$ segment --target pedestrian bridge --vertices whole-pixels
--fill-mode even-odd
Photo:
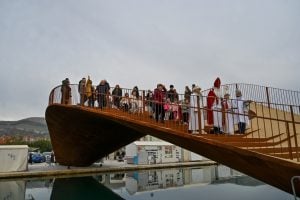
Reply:
[[[67,100],[61,101],[64,97],[61,85],[55,88],[50,92],[49,103],[46,112],[46,119],[56,159],[60,164],[71,166],[88,166],[97,160],[146,135],[150,135],[169,142],[204,156],[217,162],[223,164],[283,190],[292,193],[291,181],[292,177],[300,175],[300,149],[298,143],[300,136],[300,93],[298,92],[245,84],[229,84],[221,87],[226,87],[232,97],[236,88],[242,90],[244,98],[251,101],[250,108],[256,116],[249,116],[251,120],[245,134],[210,134],[210,126],[206,125],[196,133],[189,133],[187,125],[181,122],[180,118],[176,120],[165,120],[164,123],[157,122],[149,116],[147,106],[150,101],[146,99],[145,91],[139,91],[141,98],[140,108],[135,111],[127,111],[112,106],[114,97],[108,93],[104,94],[106,99],[107,105],[103,108],[91,107],[80,104],[80,96],[78,92],[78,85],[69,85],[71,93]],[[202,105],[189,105],[196,107],[204,114],[199,116],[199,124],[207,111],[206,106],[206,98],[208,91],[202,91]],[[295,181],[295,186],[299,196],[300,188],[300,183]],[[123,96],[126,92],[131,94],[131,90],[122,88]],[[179,100],[183,99],[183,95],[179,95]]]

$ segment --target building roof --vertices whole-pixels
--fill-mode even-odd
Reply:
[[[170,146],[175,144],[173,144],[168,142],[162,141],[135,141],[134,144],[138,146]]]
[[[0,145],[0,149],[28,149],[28,145]]]

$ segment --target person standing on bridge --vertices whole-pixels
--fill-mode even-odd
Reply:
[[[171,83],[170,88],[167,92],[167,97],[165,98],[170,99],[171,104],[174,103],[175,99],[178,99],[179,97],[179,96],[175,88],[174,89],[174,84],[173,86]],[[171,112],[170,111],[169,118],[167,118],[171,120],[174,119],[174,115],[173,114],[175,113]]]
[[[159,119],[160,119],[163,124],[164,122],[165,115],[164,106],[166,95],[166,91],[167,91],[164,85],[162,84],[157,84],[157,88],[154,91],[154,92],[155,112],[155,119],[157,123]]]
[[[122,98],[122,90],[118,84],[117,84],[113,90],[112,92],[113,106],[117,107],[115,108],[120,108],[120,102]]]
[[[207,124],[210,125],[214,125],[213,107],[214,105],[219,104],[220,91],[221,81],[219,77],[215,80],[214,85],[214,87],[210,90],[207,96]]]
[[[174,100],[180,98],[178,96],[178,92],[177,94],[175,87],[174,89],[174,85],[170,85],[170,88],[167,92],[167,99],[168,97],[173,104]]]
[[[91,100],[91,107],[94,107],[95,105],[96,97],[96,93],[95,86],[92,85],[91,89],[92,93]]]
[[[190,103],[190,99],[186,99],[186,97],[182,102],[181,106],[182,118],[183,125],[184,123],[185,125],[188,124],[189,120],[189,115]]]
[[[105,84],[105,88],[106,102],[105,107],[106,107],[108,103],[110,106],[112,105],[110,101],[110,96],[111,98],[110,91],[110,86],[109,82],[105,79],[104,80]]]
[[[133,86],[135,87],[133,88],[131,94],[133,98],[138,99],[139,99],[139,91],[137,86]]]
[[[61,104],[71,104],[71,91],[70,82],[68,78],[66,78],[66,79],[62,81],[61,92],[62,93],[61,100]]]
[[[165,116],[164,120],[170,120],[171,118],[170,119],[172,111],[172,110],[170,98],[167,98],[165,103],[164,104],[164,108]]]
[[[106,107],[107,103],[107,95],[109,92],[109,85],[106,84],[109,84],[105,81],[107,80],[101,80],[100,84],[96,87],[98,103],[99,108],[102,109],[104,107]]]
[[[235,116],[235,121],[238,125],[238,130],[240,134],[244,134],[246,129],[246,125],[249,124],[248,112],[248,108],[245,106],[247,102],[249,102],[250,101],[245,101],[243,97],[242,98],[242,94],[241,90],[237,89],[236,92],[236,98],[237,99],[233,100],[234,112],[236,113]]]
[[[153,116],[153,92],[150,90],[149,89],[146,95],[146,100],[145,105],[146,103],[148,113],[150,118],[154,117]]]
[[[190,101],[190,113],[189,126],[188,128],[189,132],[194,133],[198,133],[202,131],[199,131],[199,116],[200,114],[201,120],[201,126],[200,128],[203,129],[204,127],[204,120],[203,111],[198,109],[202,107],[202,100],[201,89],[199,86],[195,86],[192,91],[193,91]]]
[[[120,103],[120,107],[123,111],[128,112],[131,106],[130,107],[131,103],[131,100],[129,96],[129,94],[130,93],[126,92],[124,97],[122,97]]]
[[[224,99],[222,101],[222,116],[223,132],[227,134],[232,135],[234,134],[234,115],[232,113],[232,103],[230,98],[230,94],[228,93],[227,92],[224,96]]]
[[[189,87],[190,86],[185,86],[184,99],[187,99],[189,102],[190,99],[190,95],[191,97],[192,92]]]
[[[88,100],[88,106],[90,107],[94,107],[92,106],[93,104],[93,99],[92,86],[92,82],[90,78],[90,76],[88,76],[88,79],[86,83],[86,96]]]
[[[85,101],[86,101],[86,80],[87,79],[83,78],[79,81],[78,87],[78,91],[80,95],[80,105],[83,106]]]

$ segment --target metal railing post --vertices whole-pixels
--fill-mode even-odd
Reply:
[[[199,133],[202,133],[202,124],[201,119],[202,121],[201,117],[200,102],[200,97],[201,96],[197,95],[197,103],[198,117],[199,131]]]
[[[49,97],[49,103],[47,104],[52,105],[53,104],[54,92],[53,90],[52,90]]]
[[[293,107],[294,106],[290,105],[290,110],[292,119],[292,123],[294,135],[295,139],[294,138],[295,142],[295,146],[296,152],[297,161],[299,162],[298,146],[297,138],[297,134],[296,129],[294,116]]]
[[[266,93],[267,99],[268,107],[270,110],[270,102],[269,89],[270,88],[266,87]]]
[[[289,123],[287,122],[286,123],[287,138],[288,142],[289,156],[292,161],[293,159],[293,157],[291,144],[291,140],[289,127]]]
[[[271,119],[271,114],[270,101],[269,89],[270,88],[266,87],[267,102],[268,106],[269,116]],[[270,119],[270,124],[271,128],[272,138],[274,136],[273,127],[272,119],[271,121]],[[274,138],[273,141],[274,143]],[[273,148],[275,148],[274,146]]]

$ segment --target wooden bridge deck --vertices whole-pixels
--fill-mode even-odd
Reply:
[[[300,165],[297,160],[283,159],[290,156],[288,152],[290,151],[290,147],[277,147],[276,140],[276,136],[261,138],[250,137],[251,133],[245,135],[236,135],[232,136],[222,135],[200,134],[188,134],[186,125],[176,124],[167,122],[163,124],[155,122],[146,115],[135,115],[114,109],[97,109],[85,107],[55,104],[48,107],[46,113],[46,117],[53,146],[58,162],[65,165],[89,165],[97,159],[106,155],[148,134],[182,147],[240,171],[281,189],[292,193],[290,181],[293,176],[300,174]],[[294,148],[292,153],[296,156],[296,149]]]

